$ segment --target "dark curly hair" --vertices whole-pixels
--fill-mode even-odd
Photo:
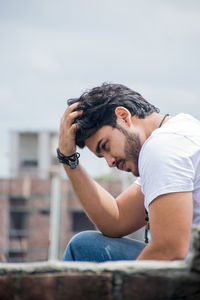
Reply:
[[[74,121],[79,125],[79,127],[76,132],[76,144],[82,149],[85,145],[85,140],[94,134],[100,128],[105,125],[109,125],[116,128],[116,122],[115,107],[122,106],[129,110],[132,115],[136,115],[140,118],[144,118],[154,112],[158,112],[160,110],[146,100],[138,93],[121,84],[113,84],[103,83],[100,87],[96,87],[84,93],[78,98],[68,99],[68,106],[76,102],[80,102],[80,104],[76,110],[83,110],[83,114]]]

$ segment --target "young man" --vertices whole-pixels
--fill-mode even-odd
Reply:
[[[100,232],[91,231],[80,233],[71,240],[65,251],[63,260],[95,261],[100,262],[110,260],[130,260],[134,259],[143,260],[151,259],[160,260],[170,260],[185,259],[189,254],[191,227],[192,223],[200,224],[200,122],[189,115],[181,113],[174,117],[160,114],[158,109],[147,101],[138,93],[122,85],[114,84],[104,84],[85,93],[79,98],[68,100],[69,105],[61,121],[59,140],[58,158],[64,165],[65,170],[84,209],[90,218],[96,225]],[[82,148],[86,145],[96,156],[105,158],[110,167],[116,167],[122,171],[131,172],[138,177],[137,181],[115,199],[104,189],[89,176],[79,163],[76,151],[76,145]],[[122,237],[137,230],[145,225],[146,209],[150,220],[151,242],[147,244]]]

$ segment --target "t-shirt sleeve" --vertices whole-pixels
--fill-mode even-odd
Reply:
[[[163,134],[154,137],[147,141],[141,151],[139,159],[139,170],[140,174],[142,191],[145,197],[145,206],[147,210],[149,205],[154,199],[163,194],[178,192],[191,191],[193,190],[194,168],[192,160],[192,150],[193,152],[192,143],[187,138],[174,134]]]

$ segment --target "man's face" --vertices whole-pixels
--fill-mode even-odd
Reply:
[[[85,142],[86,146],[96,155],[99,157],[104,157],[110,167],[116,167],[121,170],[129,172],[132,172],[135,176],[139,176],[138,167],[138,161],[139,153],[141,149],[141,143],[138,134],[132,132],[119,124],[116,128],[106,125],[99,129],[95,134],[88,138]]]

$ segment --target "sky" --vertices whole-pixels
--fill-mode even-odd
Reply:
[[[170,0],[166,1],[158,0],[58,0],[0,0],[0,139],[1,143],[0,152],[0,177],[9,176],[9,161],[10,143],[9,132],[13,130],[58,130],[61,117],[66,108],[67,98],[77,97],[85,91],[104,82],[121,83],[139,92],[149,101],[160,108],[162,113],[168,113],[174,115],[180,112],[189,113],[200,119],[200,62],[199,58],[200,48],[200,0]],[[104,171],[106,167],[101,162]]]

